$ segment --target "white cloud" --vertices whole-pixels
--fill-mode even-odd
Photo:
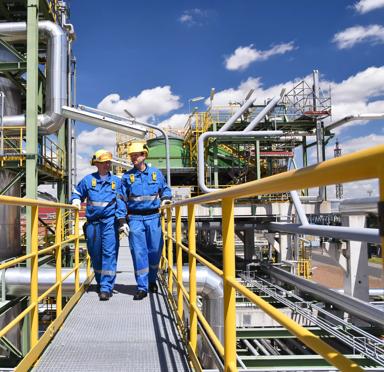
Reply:
[[[164,128],[183,129],[186,124],[189,115],[187,114],[174,114],[174,115],[158,124],[158,126]]]
[[[340,49],[352,48],[356,44],[365,42],[373,44],[379,44],[384,43],[384,27],[377,25],[370,25],[365,27],[363,26],[356,26],[348,28],[343,31],[336,34],[335,35],[332,41],[338,45],[336,46]]]
[[[373,10],[378,9],[382,7],[384,7],[384,0],[359,0],[355,5],[354,3],[354,7],[357,12],[361,14],[364,14]]]
[[[180,97],[172,93],[170,86],[164,86],[143,90],[138,96],[125,99],[121,99],[119,94],[115,93],[107,96],[96,106],[101,110],[123,116],[127,116],[124,110],[126,110],[136,117],[138,120],[147,121],[148,119],[152,119],[156,116],[166,114],[181,107],[182,105],[179,101]]]
[[[247,68],[250,64],[256,61],[262,61],[266,60],[272,56],[280,54],[284,54],[295,49],[294,42],[287,43],[283,43],[276,45],[269,49],[264,51],[258,50],[253,47],[253,44],[245,47],[238,47],[232,55],[225,59],[225,65],[228,70],[243,70]]]
[[[195,9],[191,9],[185,10],[179,18],[179,22],[188,26],[194,26],[196,25],[201,26],[209,17],[208,11],[197,8],[193,8]]]

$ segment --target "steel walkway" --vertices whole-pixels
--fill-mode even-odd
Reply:
[[[67,318],[62,328],[42,355],[33,371],[93,371],[146,371],[150,372],[161,371],[190,371],[186,356],[186,352],[175,326],[174,320],[165,298],[165,294],[160,290],[158,294],[151,294],[142,301],[133,301],[133,295],[135,291],[135,284],[132,261],[126,238],[121,243],[119,258],[117,281],[115,288],[117,292],[109,301],[100,302],[93,286],[83,296]]]

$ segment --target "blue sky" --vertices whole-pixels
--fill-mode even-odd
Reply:
[[[70,0],[71,18],[77,37],[74,46],[77,63],[77,102],[120,114],[126,109],[140,119],[165,126],[180,127],[184,125],[188,112],[188,99],[198,96],[208,97],[212,86],[216,91],[214,105],[243,99],[250,88],[255,88],[256,104],[279,93],[282,87],[292,88],[293,82],[311,75],[313,69],[319,69],[323,88],[332,87],[333,121],[351,114],[384,113],[384,0],[333,0],[313,1],[305,0],[279,1],[238,0],[234,1],[144,1],[140,2],[117,0],[109,3],[99,0],[90,1]],[[354,122],[339,129],[337,135],[345,153],[384,142],[384,121]],[[94,150],[100,147],[114,148],[114,135],[100,128],[77,124],[79,173],[80,177],[92,171],[87,161]],[[376,187],[374,183],[364,183],[365,191]],[[332,157],[333,140],[327,154]],[[202,109],[208,101],[196,104]]]

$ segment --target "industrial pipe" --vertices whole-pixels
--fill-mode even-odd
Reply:
[[[67,39],[66,34],[60,26],[50,21],[38,21],[39,31],[48,36],[47,64],[47,85],[45,103],[46,111],[38,116],[39,133],[43,135],[55,133],[61,126],[64,122],[64,118],[61,114],[61,107],[66,104],[67,98]],[[27,27],[26,22],[11,22],[9,23],[0,23],[0,34],[5,35],[5,39],[14,40],[25,40]],[[26,126],[26,120],[25,115],[14,115],[3,117],[3,126]]]
[[[346,123],[351,121],[362,120],[377,120],[384,119],[384,113],[370,113],[372,114],[366,113],[368,114],[362,114],[350,115],[331,123],[327,126],[324,128],[327,130],[332,130]]]

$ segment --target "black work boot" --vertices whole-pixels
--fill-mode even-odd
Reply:
[[[102,291],[101,293],[100,291],[99,297],[100,301],[108,301],[110,297],[110,293],[108,292],[106,292]]]
[[[141,300],[146,297],[147,297],[147,292],[140,290],[138,290],[135,294],[133,298],[133,300]]]
[[[155,283],[150,283],[149,286],[149,291],[152,293],[157,293],[158,291],[158,287],[156,283],[154,282]]]

